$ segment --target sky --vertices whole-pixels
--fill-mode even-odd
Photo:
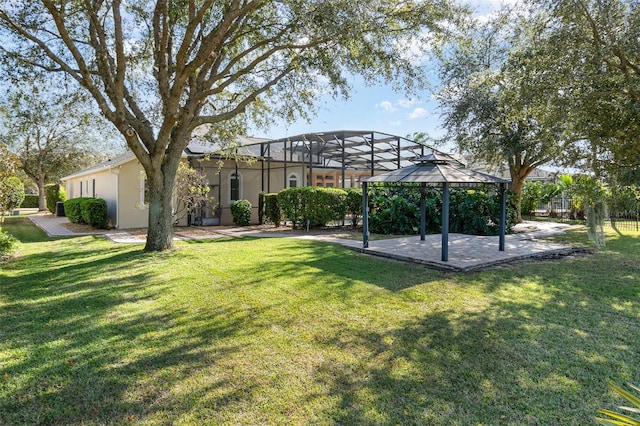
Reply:
[[[335,100],[328,96],[321,98],[319,111],[308,124],[305,120],[299,120],[291,124],[275,123],[268,129],[256,130],[252,136],[270,138],[281,138],[306,133],[340,130],[372,130],[406,137],[417,132],[423,132],[433,138],[440,138],[444,136],[444,130],[441,126],[440,115],[437,102],[429,90],[410,96],[393,90],[389,85],[367,86],[360,78],[353,78],[349,100]],[[505,3],[514,3],[516,0],[468,0],[466,2],[478,16],[488,15]],[[432,68],[429,72],[434,77],[438,72]]]

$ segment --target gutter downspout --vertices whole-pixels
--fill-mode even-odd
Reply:
[[[109,167],[109,172],[116,176],[116,194],[115,198],[116,202],[115,209],[115,220],[114,227],[115,229],[119,229],[119,174],[121,166],[118,166],[117,172],[114,172],[112,167]]]

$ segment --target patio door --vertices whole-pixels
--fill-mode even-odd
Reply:
[[[208,196],[211,200],[205,202],[204,206],[200,208],[193,224],[204,226],[210,226],[219,225],[220,223],[219,185],[209,185],[209,191]]]

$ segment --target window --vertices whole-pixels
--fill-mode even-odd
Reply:
[[[139,197],[139,201],[138,208],[147,208],[149,203],[149,191],[147,183],[146,174],[142,170],[139,175],[140,189]]]
[[[242,177],[240,173],[236,172],[230,174],[229,179],[229,193],[230,201],[234,201],[242,199],[242,187],[241,183]]]
[[[80,197],[83,197],[83,181],[80,181]]]
[[[294,187],[298,187],[298,179],[299,181],[297,174],[293,173],[289,175],[288,182],[288,186],[293,188]]]
[[[92,178],[92,197],[95,198],[96,196],[96,179],[94,178]]]

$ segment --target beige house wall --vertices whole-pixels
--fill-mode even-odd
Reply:
[[[119,169],[118,189],[119,193],[118,213],[119,219],[117,228],[124,229],[147,227],[148,223],[148,206],[144,204],[144,180],[145,174],[142,165],[135,159],[122,165]]]
[[[68,199],[83,197],[92,197],[104,199],[107,203],[107,209],[110,222],[109,226],[115,226],[115,222],[117,217],[117,174],[112,173],[109,169],[104,169],[70,179],[65,182],[65,188]]]

